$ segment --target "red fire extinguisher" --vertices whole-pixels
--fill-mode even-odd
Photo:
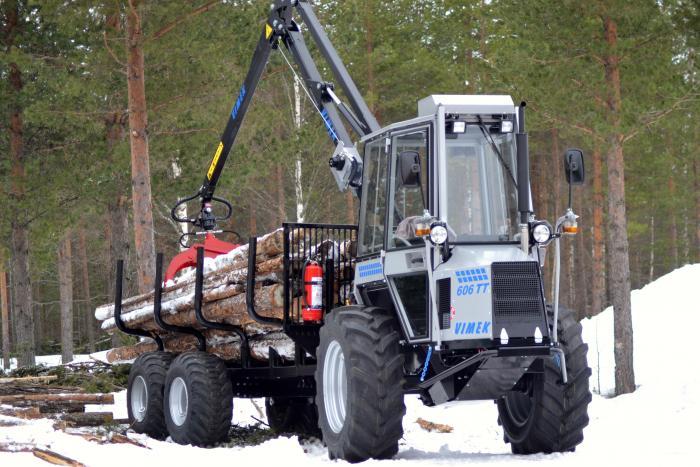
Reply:
[[[302,311],[302,319],[306,322],[320,322],[322,318],[323,307],[322,303],[323,275],[323,269],[316,261],[308,261],[305,266],[303,275],[304,281],[304,296],[306,305]]]

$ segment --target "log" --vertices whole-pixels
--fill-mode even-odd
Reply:
[[[281,332],[276,332],[249,340],[251,356],[259,361],[267,361],[269,357],[269,347],[273,347],[283,358],[291,361],[294,357],[294,342]],[[225,360],[240,361],[240,343],[236,337],[221,331],[210,330],[205,332],[207,339],[207,351]],[[144,353],[157,350],[156,344],[152,342],[142,342],[134,345],[116,348],[107,352],[107,361],[111,363],[132,360]],[[165,349],[170,352],[179,353],[197,350],[197,340],[190,336],[179,336],[169,335],[164,338]]]
[[[223,256],[219,257],[213,261],[205,260],[205,267],[204,288],[218,287],[226,282],[244,284],[247,278],[247,270],[248,260],[247,256],[248,246],[244,245]],[[283,234],[281,229],[258,239],[258,249],[256,257],[256,273],[262,276],[272,273],[281,273],[283,262],[281,255],[283,248]],[[186,275],[175,282],[166,284],[163,290],[163,301],[184,294],[189,287],[193,292],[195,279],[193,272]],[[140,308],[146,303],[153,301],[153,292],[151,292],[134,296],[123,300],[122,305],[124,312],[136,308]],[[95,315],[98,320],[103,320],[113,316],[114,304],[107,304],[96,308]],[[261,280],[268,279],[261,276]]]
[[[245,293],[240,293],[220,300],[203,303],[203,314],[209,321],[223,321],[233,325],[246,326],[256,322],[248,316]],[[283,317],[283,286],[279,284],[269,286],[256,290],[255,305],[261,315],[279,318]],[[182,326],[193,325],[197,323],[193,308],[194,295],[162,304],[162,315],[167,323]],[[150,305],[145,307],[122,315],[122,319],[128,326],[151,330],[159,330],[153,318],[153,309]],[[111,318],[102,322],[102,329],[108,331],[116,328],[115,319]]]
[[[73,394],[32,394],[6,395],[0,396],[0,404],[8,404],[12,405],[18,402],[36,401],[40,403],[42,402],[65,403],[70,404],[74,403],[93,404],[114,404],[114,394],[108,394],[98,393],[94,394],[75,393]]]
[[[68,426],[99,426],[112,423],[113,421],[113,416],[111,412],[91,412],[87,413],[76,413],[54,414],[50,415],[48,418],[63,422]]]
[[[46,401],[39,401],[35,400],[29,401],[16,401],[12,402],[13,407],[24,408],[37,408],[41,414],[68,413],[76,413],[85,412],[85,402],[70,402],[60,401],[56,402]]]
[[[38,407],[12,407],[6,406],[4,407],[0,407],[0,415],[9,416],[18,418],[23,419],[37,419],[42,417],[42,416]]]
[[[58,376],[52,375],[47,376],[34,376],[15,378],[0,378],[0,385],[30,385],[42,383],[48,383],[58,379]]]
[[[48,463],[55,465],[77,467],[86,467],[82,463],[50,450],[44,449],[35,448],[31,450],[33,451],[34,456]]]

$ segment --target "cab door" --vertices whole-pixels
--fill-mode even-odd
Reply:
[[[395,307],[409,342],[415,343],[429,341],[431,325],[429,286],[425,244],[423,239],[415,236],[413,231],[414,221],[423,216],[425,209],[431,211],[431,188],[433,141],[432,124],[423,124],[393,131],[389,135],[389,152],[390,158],[386,223],[386,249],[384,257],[384,272]],[[418,163],[419,176],[406,178],[401,172],[406,170],[405,164],[413,159]]]

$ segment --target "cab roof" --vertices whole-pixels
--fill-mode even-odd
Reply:
[[[511,97],[507,95],[432,95],[418,101],[418,117],[436,114],[439,106],[444,106],[446,113],[467,114],[511,114],[515,113],[515,106]]]

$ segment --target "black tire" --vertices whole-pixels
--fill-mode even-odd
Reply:
[[[277,397],[275,398],[266,398],[265,404],[267,419],[271,430],[276,433],[283,434],[298,434],[298,435],[315,437],[320,439],[322,436],[318,423],[318,411],[315,402],[306,398]]]
[[[315,377],[317,390],[316,403],[319,413],[319,425],[331,459],[341,459],[351,462],[361,462],[370,458],[387,459],[398,453],[398,442],[403,434],[402,420],[406,410],[403,395],[403,355],[400,350],[398,326],[394,316],[385,310],[373,307],[349,306],[339,308],[328,314],[320,331],[320,342],[317,352],[317,367]],[[345,363],[345,417],[341,423],[335,422],[336,430],[331,427],[324,392],[324,373],[333,369],[333,354],[338,355],[338,346]],[[327,364],[327,354],[331,355]],[[334,401],[329,397],[330,405]],[[331,412],[330,419],[334,419]]]
[[[587,354],[588,346],[582,341],[582,329],[571,310],[559,307],[558,331],[560,346],[564,350],[569,383],[562,384],[558,357],[544,359],[544,374],[529,375],[524,391],[511,391],[498,401],[499,423],[504,427],[504,441],[511,444],[512,453],[518,454],[547,453],[573,451],[583,440],[583,430],[589,423],[587,407],[592,398],[589,387],[589,378],[592,372],[587,363]],[[548,306],[549,322],[553,321],[553,310]]]
[[[181,444],[190,444],[202,447],[211,446],[226,439],[231,425],[233,403],[232,386],[223,360],[204,351],[183,353],[174,359],[167,374],[165,387],[164,410],[167,429],[174,442]],[[171,400],[174,385],[176,391],[184,386],[187,396],[185,404],[178,406],[179,398]],[[183,410],[179,411],[180,406]]]
[[[133,363],[129,373],[127,391],[127,403],[128,415],[131,426],[137,433],[143,433],[153,438],[164,439],[168,433],[163,412],[164,386],[168,369],[174,357],[172,353],[157,351],[140,355]],[[132,401],[146,410],[135,413]],[[138,393],[135,397],[139,398],[139,394],[144,395],[146,400],[140,399],[140,402],[133,400],[134,392]]]

